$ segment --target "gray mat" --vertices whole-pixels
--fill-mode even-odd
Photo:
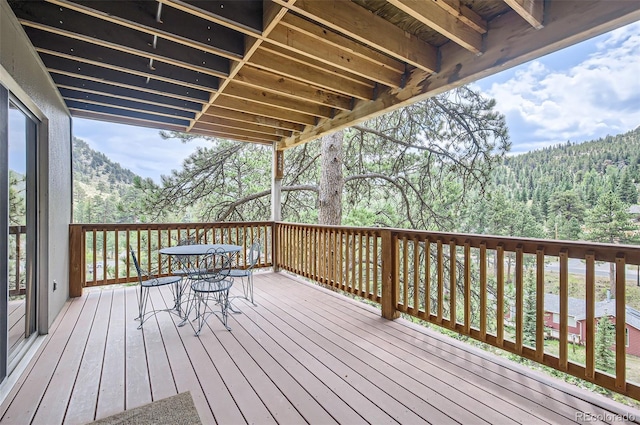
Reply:
[[[91,424],[112,425],[126,424],[143,425],[159,425],[164,424],[171,425],[175,424],[186,425],[200,425],[201,421],[198,414],[192,398],[190,392],[185,392],[174,396],[163,399],[129,410],[92,422]]]

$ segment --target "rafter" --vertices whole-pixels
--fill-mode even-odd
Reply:
[[[453,15],[443,8],[437,5],[435,1],[429,0],[388,0],[389,3],[411,16],[415,19],[434,29],[456,43],[469,50],[475,53],[480,53],[482,50],[482,41],[481,34],[473,28]]]
[[[241,112],[245,112],[273,119],[287,121],[294,123],[306,125],[314,125],[317,121],[316,117],[306,114],[275,108],[271,108],[268,104],[258,103],[251,100],[237,97],[227,96],[221,94],[216,100],[215,106],[229,109]]]
[[[206,65],[213,66],[216,61],[213,55],[202,52],[196,52],[194,51],[177,53],[182,49],[153,49],[148,42],[136,35],[130,38],[125,33],[123,38],[119,36],[119,41],[113,42],[114,38],[105,36],[101,38],[96,38],[52,26],[45,25],[37,22],[21,20],[21,24],[27,27],[39,29],[43,31],[86,42],[118,51],[132,54],[147,59],[163,62],[180,67],[215,76],[222,77],[227,76],[226,64],[218,64],[222,70],[207,67]],[[184,50],[189,50],[190,48],[182,46]],[[163,43],[171,43],[167,41]]]
[[[273,73],[259,69],[249,65],[245,65],[236,75],[234,82],[236,82],[297,99],[343,110],[351,109],[352,105],[351,98],[334,93],[328,92],[318,87],[302,82],[283,77]]]
[[[393,69],[374,65],[368,60],[348,50],[344,50],[337,48],[331,44],[326,43],[314,36],[311,36],[295,28],[287,27],[281,25],[274,29],[269,37],[269,41],[273,44],[293,51],[315,60],[328,64],[387,86],[398,87],[401,85],[402,75]]]
[[[505,0],[506,3],[532,26],[537,29],[543,28],[544,8],[544,0]]]
[[[153,11],[142,8],[157,8],[157,2],[143,2],[136,4],[130,2],[90,1],[83,4],[66,0],[46,0],[51,3],[108,22],[164,39],[169,41],[233,60],[241,59],[243,51],[243,36],[228,28],[217,24],[208,23],[190,14],[171,8],[161,9],[161,22],[153,18]],[[168,27],[172,31],[167,31]]]
[[[118,71],[90,64],[79,64],[64,58],[51,55],[41,54],[43,61],[50,72],[88,80],[95,81],[147,92],[152,93],[170,95],[189,101],[207,101],[210,96],[208,92],[197,90],[192,88],[153,79],[149,80],[143,76]]]
[[[148,63],[137,56],[76,40],[69,39],[56,34],[52,34],[31,28],[25,30],[33,42],[37,45],[36,50],[40,53],[60,57],[72,61],[94,65],[140,76],[209,92],[216,89],[219,84],[219,78],[211,75],[201,73],[160,62],[155,63],[153,69],[149,68]]]
[[[241,121],[239,121],[217,117],[209,117],[208,121],[201,120],[196,123],[193,128],[196,129],[212,130],[214,131],[218,128],[222,128],[229,129],[226,131],[233,131],[240,130],[255,133],[258,138],[261,135],[267,135],[277,137],[287,137],[293,134],[291,132],[257,124],[251,124]]]
[[[75,108],[68,108],[73,112],[73,116],[95,120],[109,122],[114,122],[117,118],[117,122],[134,126],[154,128],[154,129],[158,128],[158,122],[141,119],[125,116],[115,116],[111,114],[101,112]],[[183,132],[187,128],[183,125],[179,125],[163,123],[162,128],[169,131]]]
[[[479,15],[461,3],[460,0],[437,0],[436,4],[441,7],[459,20],[472,28],[476,31],[482,34],[487,33],[487,22]]]
[[[145,92],[124,87],[115,86],[99,82],[86,80],[63,75],[58,75],[55,80],[59,89],[70,89],[98,95],[108,95],[118,98],[127,100],[144,102],[152,105],[163,106],[172,106],[178,109],[188,111],[195,113],[201,110],[202,103],[191,102],[168,96]]]
[[[532,36],[530,25],[521,19],[513,19],[514,14],[504,14],[494,19],[486,37],[484,54],[479,56],[453,43],[448,43],[441,48],[443,61],[441,71],[437,75],[429,74],[417,69],[411,73],[403,90],[385,89],[373,102],[358,102],[352,111],[343,111],[331,119],[322,120],[319,124],[291,137],[279,144],[278,149],[285,149],[377,116],[394,109],[405,106],[490,75],[560,49],[581,40],[595,36],[625,24],[640,20],[640,8],[637,3],[625,1],[610,2],[606,1],[589,2],[569,1],[551,1],[546,9],[547,24]],[[510,40],[509,49],[505,49],[505,40]]]
[[[301,81],[320,88],[360,99],[370,99],[374,96],[372,88],[356,82],[308,65],[302,62],[292,60],[291,56],[277,54],[272,50],[268,50],[262,47],[252,56],[251,63],[255,66],[295,80]]]
[[[257,88],[240,84],[235,82],[230,82],[221,94],[228,96],[232,96],[241,99],[245,99],[268,106],[272,108],[280,109],[286,111],[302,113],[317,117],[330,117],[333,113],[332,108],[325,106],[311,103],[280,95]]]
[[[201,116],[199,122],[210,122],[218,118],[229,119],[240,122],[252,124],[257,124],[277,129],[282,129],[294,133],[298,133],[304,130],[304,125],[299,124],[289,121],[267,117],[261,115],[223,108],[213,105],[208,108],[207,113]]]
[[[188,125],[189,121],[185,119],[153,114],[144,112],[134,111],[129,109],[82,102],[74,100],[67,100],[67,106],[72,110],[83,110],[97,112],[103,114],[118,116],[129,117],[151,122],[162,123],[184,126]]]
[[[285,0],[273,0],[273,1],[323,25],[393,57],[425,71],[432,72],[437,72],[437,49],[429,44],[406,32],[391,23],[350,1],[340,0],[315,1],[311,0],[297,0],[294,5],[289,5]]]
[[[193,118],[195,112],[181,110],[164,106],[154,105],[142,102],[129,100],[107,95],[90,93],[72,89],[61,88],[60,92],[64,99],[73,100],[84,103],[108,107],[113,106],[124,110],[145,113],[172,118],[183,118],[188,120]]]
[[[276,141],[272,138],[268,136],[264,137],[257,137],[253,135],[239,134],[240,133],[221,131],[215,131],[200,129],[191,132],[205,136],[227,139],[246,142],[263,144],[272,145]]]

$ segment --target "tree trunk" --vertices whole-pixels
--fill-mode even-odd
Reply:
[[[610,289],[611,295],[614,299],[615,298],[616,290],[616,274],[615,263],[611,262],[610,265],[609,269],[610,285]]]
[[[322,137],[321,142],[321,172],[318,201],[319,205],[318,210],[318,220],[320,225],[340,225],[342,216],[342,195],[344,182],[342,166],[343,162],[343,154],[342,150],[343,140],[343,132],[339,131]]]

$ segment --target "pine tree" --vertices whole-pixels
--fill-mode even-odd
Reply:
[[[606,372],[613,372],[615,369],[615,356],[612,347],[614,343],[615,335],[615,326],[608,316],[604,315],[598,321],[597,326],[595,346],[595,359],[597,368]]]
[[[632,180],[629,172],[625,171],[618,185],[617,190],[617,194],[621,201],[628,205],[636,204],[638,200],[638,195],[637,190]]]
[[[586,218],[585,223],[590,231],[587,235],[588,239],[596,242],[615,243],[628,243],[633,240],[629,232],[635,230],[635,226],[632,223],[626,207],[612,191],[608,191],[601,197],[596,205],[589,213]],[[610,287],[611,293],[615,293],[615,264],[610,262]]]
[[[524,302],[523,309],[524,307],[523,326],[523,344],[535,348],[536,340],[536,332],[537,328],[536,321],[536,291],[533,273],[529,272],[526,277],[524,289]]]

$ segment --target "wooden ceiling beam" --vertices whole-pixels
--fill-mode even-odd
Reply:
[[[159,0],[165,5],[177,9],[213,23],[226,27],[245,35],[255,37],[259,37],[261,32],[257,24],[251,25],[247,23],[239,22],[239,19],[231,19],[228,15],[221,13],[225,10],[218,5],[214,12],[215,3],[220,3],[213,1],[196,1],[192,2],[180,0]],[[248,15],[246,11],[241,11],[240,15]],[[233,2],[241,4],[250,2],[243,1]]]
[[[505,0],[506,3],[518,14],[523,18],[532,26],[537,29],[543,28],[544,10],[544,0]]]
[[[273,93],[262,89],[244,85],[234,82],[230,82],[221,94],[234,97],[241,99],[245,99],[285,111],[301,113],[317,117],[330,117],[334,113],[332,108],[325,106],[311,103]]]
[[[160,46],[173,42],[163,41],[155,50],[149,40],[143,40],[143,34],[139,33],[130,37],[123,33],[124,36],[111,37],[107,34],[102,35],[102,38],[95,38],[84,34],[63,29],[33,21],[21,20],[20,21],[23,26],[39,29],[54,34],[58,34],[73,39],[78,40],[141,57],[147,60],[151,59],[199,72],[219,77],[227,77],[229,64],[227,59],[223,59],[226,63],[222,64],[214,56],[205,52],[195,52],[190,48],[182,45],[180,50],[174,46],[169,49],[165,49]],[[121,29],[113,30],[117,35]]]
[[[487,22],[479,15],[467,7],[461,4],[460,0],[437,0],[436,3],[454,17],[472,28],[479,33],[483,34],[487,32]]]
[[[246,142],[263,144],[273,146],[271,145],[278,140],[274,140],[268,136],[262,137],[258,137],[251,135],[247,135],[230,132],[220,131],[207,130],[203,129],[189,131],[193,134],[198,134],[204,136],[213,137],[238,141]]]
[[[133,118],[153,122],[177,125],[186,127],[189,123],[189,120],[185,119],[160,115],[121,108],[77,101],[75,100],[66,100],[67,105],[70,110],[84,110],[98,112],[103,114],[117,116]]]
[[[201,116],[199,122],[209,122],[218,118],[229,119],[240,122],[252,124],[256,124],[282,130],[288,131],[292,133],[298,133],[304,130],[304,125],[282,120],[230,109],[223,108],[213,105],[208,108],[207,113]]]
[[[327,0],[323,1],[305,0],[297,0],[292,6],[284,0],[272,0],[275,2],[295,12],[362,43],[370,47],[406,63],[428,72],[437,72],[438,68],[437,49],[433,46],[406,32],[400,28],[360,6],[348,0]]]
[[[118,116],[95,111],[86,110],[82,109],[70,108],[72,115],[71,116],[112,123],[118,123],[140,127],[144,127],[158,129],[159,125],[157,122],[123,116]],[[170,131],[183,132],[187,129],[184,126],[162,123],[162,129]]]
[[[263,70],[259,69],[247,64],[237,73],[233,81],[238,83],[265,90],[281,95],[342,110],[349,110],[352,106],[352,98],[327,91],[315,86]]]
[[[265,42],[252,57],[250,63],[255,66],[277,74],[316,86],[320,88],[360,99],[370,99],[374,96],[372,88],[354,81],[342,78],[334,74],[308,65],[304,63],[292,60],[291,57],[286,55],[282,56],[276,53],[272,50],[265,49]]]
[[[72,61],[76,61],[141,76],[147,78],[185,86],[199,90],[209,92],[216,89],[219,85],[219,78],[211,75],[201,73],[160,62],[155,63],[153,69],[149,69],[149,62],[137,56],[76,40],[71,40],[56,34],[52,34],[31,28],[26,28],[26,32],[39,53],[57,56]]]
[[[315,125],[317,118],[313,116],[297,112],[293,112],[276,108],[272,108],[268,105],[245,99],[229,96],[222,94],[216,99],[214,106],[252,114],[272,119],[279,120],[310,126]]]
[[[286,149],[317,138],[329,133],[351,126],[398,108],[406,106],[537,58],[630,23],[640,20],[640,7],[637,2],[600,0],[587,2],[575,1],[551,1],[545,7],[546,25],[532,34],[530,25],[514,13],[503,14],[491,21],[491,29],[486,33],[484,53],[479,56],[451,42],[441,47],[442,62],[441,71],[437,74],[431,74],[418,69],[412,71],[403,90],[385,89],[375,100],[368,102],[358,101],[352,111],[342,111],[331,119],[321,120],[318,125],[308,127],[301,133],[293,136],[278,145],[278,149]],[[510,40],[506,47],[505,40]]]
[[[474,53],[481,53],[482,49],[482,38],[480,33],[460,20],[438,5],[432,0],[388,0],[389,3],[415,19],[432,28],[456,43],[468,50]]]
[[[346,51],[353,55],[356,55],[370,62],[375,65],[384,67],[393,70],[400,75],[405,73],[405,63],[375,50],[358,42],[352,40],[339,33],[323,27],[316,23],[290,13],[287,13],[280,22],[280,25],[299,31],[320,42],[327,44],[336,49],[342,51]]]
[[[346,71],[322,61],[295,52],[287,48],[278,46],[267,41],[263,42],[260,47],[260,48],[271,54],[277,55],[282,57],[289,62],[295,62],[328,73],[341,80],[347,80],[370,89],[376,87],[377,83],[371,80],[348,71]]]
[[[287,9],[283,8],[268,0],[264,0],[262,7],[263,30],[260,38],[252,38],[247,36],[245,40],[245,53],[240,61],[232,64],[230,70],[227,80],[223,80],[218,90],[212,94],[208,103],[203,106],[202,110],[191,123],[191,125],[195,124],[200,117],[205,113],[207,109],[217,101],[221,93],[226,90],[231,81],[242,67],[247,63],[263,42],[264,38],[269,36],[272,31],[279,23],[283,16],[287,13]],[[288,0],[288,5],[293,3],[297,0]]]
[[[221,131],[234,131],[238,130],[256,133],[256,136],[265,135],[274,136],[279,138],[291,136],[293,132],[273,128],[256,124],[251,124],[244,122],[209,116],[209,120],[205,121],[201,119],[192,127],[195,129],[203,129],[216,131],[217,129],[221,129]]]
[[[196,123],[192,128],[191,132],[195,131],[198,132],[204,131],[205,132],[214,132],[214,133],[227,135],[227,137],[241,136],[247,138],[263,141],[278,142],[282,137],[272,134],[266,134],[243,129],[225,126],[220,126],[209,124]]]
[[[76,78],[65,75],[56,74],[55,82],[58,88],[71,89],[99,95],[108,95],[118,98],[127,100],[144,102],[153,105],[164,106],[168,106],[187,111],[198,112],[201,110],[202,103],[191,102],[168,96],[155,94],[107,84],[99,82]]]
[[[203,20],[190,14],[171,8],[160,8],[161,21],[157,21],[154,16],[160,3],[154,2],[141,2],[135,3],[126,1],[81,1],[73,2],[66,0],[46,0],[51,3],[108,22],[164,39],[176,43],[233,60],[242,58],[244,41],[243,35],[223,26]]]
[[[47,69],[51,72],[104,83],[157,94],[175,96],[184,100],[200,102],[206,102],[210,95],[208,92],[162,81],[152,79],[148,81],[145,77],[114,70],[90,64],[79,64],[65,58],[45,54],[41,52],[41,57]]]
[[[196,113],[193,112],[180,110],[163,106],[159,106],[137,101],[133,101],[106,95],[84,92],[73,89],[60,88],[60,92],[64,100],[73,100],[84,103],[109,107],[116,107],[124,110],[144,113],[173,118],[182,118],[188,120],[192,119]]]
[[[325,43],[313,36],[309,35],[294,28],[287,27],[280,25],[271,32],[269,42],[302,55],[363,77],[370,80],[375,81],[386,86],[399,87],[402,85],[402,79],[403,75],[396,72],[396,70],[375,65],[370,61],[348,51],[335,48],[332,44]]]

